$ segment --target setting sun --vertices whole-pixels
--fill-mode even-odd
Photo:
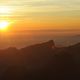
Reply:
[[[10,23],[7,21],[1,21],[0,24],[0,30],[4,30],[8,28],[6,27],[8,27]]]

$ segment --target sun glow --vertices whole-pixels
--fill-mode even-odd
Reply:
[[[0,30],[6,30],[8,27],[10,23],[7,21],[1,21],[0,24]]]
[[[0,13],[5,14],[7,14],[11,13],[11,9],[9,7],[5,6],[0,6]]]

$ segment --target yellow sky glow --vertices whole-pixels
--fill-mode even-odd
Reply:
[[[10,22],[14,22],[14,23],[10,25],[13,29],[18,29],[16,30],[21,29],[80,29],[80,0],[75,0],[77,1],[73,0],[16,0],[18,1],[14,0],[2,0],[4,1],[0,1],[0,21],[3,20],[7,22],[10,21]]]

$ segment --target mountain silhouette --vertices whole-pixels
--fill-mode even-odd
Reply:
[[[0,80],[35,80],[33,79],[38,80],[61,80],[59,79],[66,80],[73,80],[80,79],[80,43],[77,43],[77,44],[66,47],[57,47],[54,42],[55,41],[51,40],[50,41],[37,44],[25,47],[20,49],[16,49],[15,47],[11,47],[3,50],[0,50]]]

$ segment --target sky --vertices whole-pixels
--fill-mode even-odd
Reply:
[[[16,46],[21,47],[25,45],[42,42],[50,39],[57,40],[57,42],[61,43],[61,44],[66,42],[66,40],[64,39],[70,39],[70,37],[71,37],[70,43],[80,41],[80,38],[76,38],[75,36],[77,35],[80,36],[80,0],[0,0],[0,45],[1,43],[0,48],[2,48],[10,46]],[[67,36],[70,36],[69,38],[64,38]],[[74,38],[74,39],[72,38],[71,36],[75,37]],[[4,27],[8,26],[7,27],[7,28]],[[55,38],[58,37],[60,38]]]
[[[30,29],[28,30],[32,29],[31,30],[35,29],[33,30],[38,29],[80,29],[80,0],[0,0],[0,7],[7,7],[11,10],[8,11],[10,12],[0,13],[0,20],[7,20],[13,22],[10,26],[11,29],[18,30],[23,30],[28,29],[26,30]]]

